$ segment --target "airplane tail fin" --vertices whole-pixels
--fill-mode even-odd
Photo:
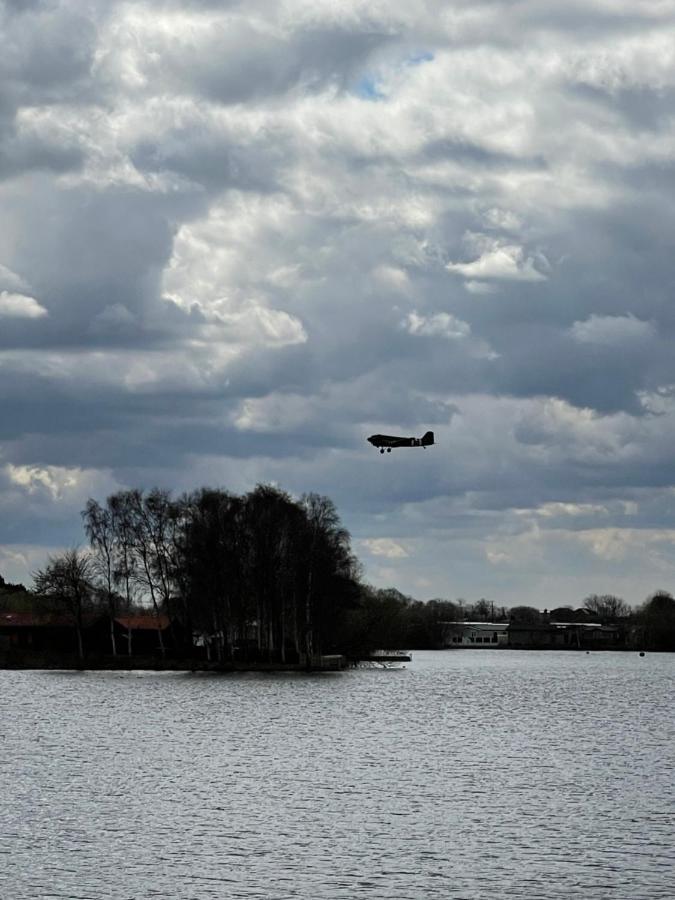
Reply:
[[[422,446],[429,446],[435,444],[434,437],[434,433],[431,431],[427,431],[424,435],[421,440]]]

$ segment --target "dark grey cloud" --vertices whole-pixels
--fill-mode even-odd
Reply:
[[[46,3],[5,4],[0,43],[0,73],[5,92],[21,105],[39,103],[58,104],[71,101],[85,88],[92,69],[97,42],[97,23],[86,10],[76,4]]]

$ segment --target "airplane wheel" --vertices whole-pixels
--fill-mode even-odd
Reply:
[[[384,448],[380,448],[380,453],[383,454],[384,452]]]
[[[391,452],[391,448],[387,448],[387,452],[389,453]]]

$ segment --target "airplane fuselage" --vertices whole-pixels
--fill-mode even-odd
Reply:
[[[394,448],[409,447],[421,447],[425,448],[434,444],[434,437],[433,432],[427,432],[422,438],[398,436],[379,434],[372,435],[366,439],[382,453],[389,452]]]

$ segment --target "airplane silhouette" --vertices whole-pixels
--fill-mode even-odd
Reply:
[[[389,435],[376,434],[367,438],[368,442],[380,450],[380,453],[391,452],[391,448],[408,447],[421,447],[425,448],[434,444],[434,433],[428,430],[422,438],[393,436]]]

